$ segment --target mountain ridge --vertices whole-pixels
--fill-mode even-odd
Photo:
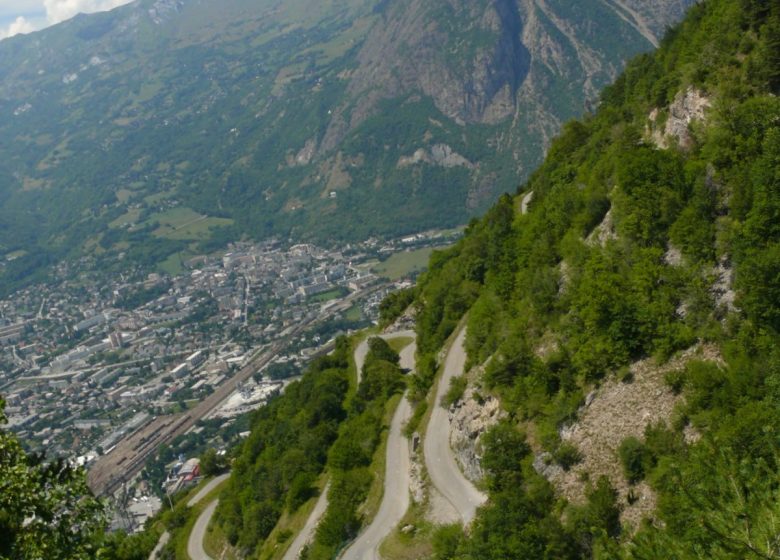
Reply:
[[[341,242],[463,224],[532,169],[562,122],[583,112],[583,92],[590,97],[614,76],[627,58],[651,44],[614,4],[596,0],[574,6],[551,0],[494,0],[470,3],[459,0],[384,2],[364,0],[230,2],[141,0],[109,12],[82,16],[40,32],[1,41],[0,52],[0,134],[0,227],[5,233],[0,254],[25,254],[4,267],[5,286],[22,280],[43,263],[85,255],[115,267],[118,256],[152,267],[174,253],[186,258],[244,234],[258,238],[273,235]],[[197,235],[178,240],[160,234],[154,220],[174,204],[215,219]],[[644,27],[659,29],[653,21],[672,22],[692,0],[656,0],[645,7]],[[439,166],[433,157],[400,167],[399,159],[439,145],[478,166]]]

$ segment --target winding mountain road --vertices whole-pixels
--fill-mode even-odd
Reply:
[[[204,487],[200,489],[198,493],[190,499],[187,503],[188,507],[192,507],[198,503],[204,498],[221,483],[226,480],[230,477],[230,472],[223,474],[216,477],[207,483]]]
[[[395,411],[391,424],[387,443],[386,468],[383,498],[379,509],[371,524],[367,527],[341,556],[342,560],[380,560],[379,549],[380,544],[402,519],[410,504],[411,467],[410,444],[403,434],[403,426],[411,416],[412,410],[405,393]],[[413,370],[415,366],[416,343],[412,342],[400,352],[400,366],[405,369]],[[367,351],[367,340],[356,349],[355,360],[359,372],[364,362]],[[415,337],[414,331],[403,331],[381,336],[386,340],[403,337]],[[362,356],[358,356],[358,352],[364,343],[366,350],[362,352]]]
[[[371,524],[363,531],[342,556],[342,560],[380,560],[379,547],[383,540],[399,523],[408,509],[410,501],[410,457],[409,442],[402,433],[403,427],[411,415],[412,410],[405,394],[396,410],[391,425],[387,448],[384,493],[381,505]]]
[[[298,560],[300,554],[302,550],[312,539],[320,520],[326,511],[328,506],[328,494],[330,486],[330,482],[328,482],[319,497],[304,527],[299,533],[284,555],[283,560]]]
[[[203,545],[207,528],[219,502],[216,498],[205,509],[198,518],[189,537],[187,547],[187,553],[191,560],[213,560],[206,552]]]
[[[207,495],[220,484],[230,476],[229,472],[216,477],[210,481],[187,502],[188,507],[192,507],[202,500]],[[149,560],[155,560],[165,545],[170,540],[170,535],[168,531],[164,531],[155,547],[149,556]],[[205,524],[208,525],[208,520]]]
[[[362,341],[355,350],[354,355],[354,360],[357,371],[357,382],[359,386],[361,380],[363,367],[368,351],[368,341],[376,336],[372,335]],[[415,339],[416,333],[411,330],[405,330],[377,336],[387,341],[400,338],[410,338]],[[411,362],[407,353],[407,360],[405,364],[403,355],[413,344],[405,348],[401,353],[401,367],[405,369],[414,369],[414,353],[416,350],[416,346],[412,347]]]
[[[432,482],[436,488],[457,511],[466,527],[475,518],[477,508],[486,502],[487,496],[481,492],[465,477],[459,468],[450,445],[450,424],[448,411],[439,404],[449,388],[453,378],[463,374],[466,360],[466,354],[464,346],[466,331],[465,327],[457,336],[447,355],[444,366],[444,371],[438,385],[434,406],[429,422],[424,442],[425,464]]]

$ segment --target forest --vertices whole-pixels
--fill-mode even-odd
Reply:
[[[780,551],[777,538],[780,399],[780,103],[780,6],[776,2],[708,0],[692,8],[685,21],[667,34],[658,52],[634,59],[616,82],[603,92],[599,109],[584,119],[568,123],[552,145],[544,163],[514,196],[505,195],[483,218],[472,222],[464,239],[453,249],[435,254],[418,287],[418,342],[422,366],[414,383],[420,408],[436,371],[438,350],[463,320],[468,325],[467,348],[471,366],[485,364],[481,386],[499,397],[509,418],[487,434],[484,461],[490,498],[468,536],[455,526],[442,529],[434,540],[437,559],[544,558],[776,558]],[[624,500],[605,477],[590,481],[585,504],[569,504],[533,467],[531,439],[565,471],[580,460],[579,453],[560,437],[563,429],[575,421],[588,394],[613,378],[631,384],[630,365],[649,357],[662,364],[697,344],[718,347],[723,363],[693,360],[664,379],[670,390],[683,396],[668,423],[647,426],[643,438],[626,438],[619,448],[619,461],[629,484],[648,483],[658,498],[653,517],[632,528],[619,522]],[[670,110],[689,91],[709,100],[704,120],[690,122],[687,139],[664,145],[652,134],[673,116]],[[732,298],[717,284],[733,277]],[[684,436],[686,429],[701,435],[693,441]],[[534,193],[525,213],[520,209],[530,193]]]

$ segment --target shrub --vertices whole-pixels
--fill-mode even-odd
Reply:
[[[573,444],[563,441],[553,455],[555,462],[562,467],[565,471],[569,471],[574,466],[582,461],[582,454]]]
[[[667,373],[664,378],[665,383],[671,390],[675,395],[681,394],[685,384],[685,372],[680,370],[675,370]]]
[[[441,400],[441,405],[446,408],[448,408],[460,400],[461,400],[467,387],[468,382],[465,376],[461,375],[453,378],[448,389],[448,390]]]
[[[634,437],[627,437],[621,444],[618,451],[625,475],[630,484],[634,484],[642,480],[645,475],[645,458],[646,452],[644,444],[638,439]]]
[[[449,560],[455,557],[458,547],[464,536],[463,530],[459,524],[443,525],[435,530],[431,542],[434,552],[434,558],[437,560]]]

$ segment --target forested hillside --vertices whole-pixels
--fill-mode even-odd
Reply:
[[[543,558],[778,558],[780,384],[780,100],[780,4],[750,0],[707,0],[692,8],[685,22],[667,35],[657,53],[636,58],[614,85],[604,90],[597,113],[566,125],[540,168],[514,197],[505,195],[452,250],[434,255],[419,288],[418,341],[422,359],[417,385],[420,398],[431,384],[438,349],[466,316],[469,362],[484,366],[480,391],[497,395],[510,417],[486,435],[483,461],[491,497],[468,536],[448,528],[434,540],[438,559]],[[595,447],[600,430],[581,436],[607,402],[618,410],[647,387],[652,388],[618,424],[600,426],[623,439],[607,454]],[[641,431],[632,433],[644,406],[650,411]]]
[[[350,346],[346,339],[340,338],[334,353],[320,359],[309,367],[301,381],[291,384],[282,396],[256,413],[252,421],[252,433],[242,446],[233,464],[233,473],[228,487],[221,499],[218,517],[229,541],[243,551],[251,551],[268,536],[285,509],[293,511],[317,493],[315,483],[327,460],[329,448],[339,435],[339,426],[347,415],[345,400],[349,389],[348,363]]]

